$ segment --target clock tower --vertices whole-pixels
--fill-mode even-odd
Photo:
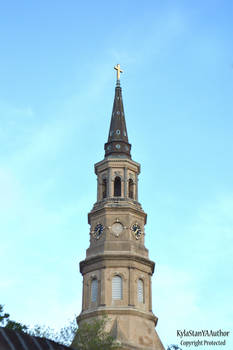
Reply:
[[[131,146],[128,139],[120,82],[120,76],[121,70],[119,65],[116,65],[117,79],[109,133],[107,143],[105,143],[105,156],[103,160],[95,164],[95,173],[97,177],[97,200],[88,216],[88,222],[90,226],[90,245],[86,252],[86,259],[80,262],[80,271],[83,276],[83,289],[82,310],[77,319],[79,326],[83,322],[89,322],[94,318],[108,315],[107,329],[120,343],[123,350],[146,350],[165,350],[155,330],[157,318],[152,311],[151,277],[154,271],[154,262],[149,259],[148,250],[144,244],[145,233],[144,228],[146,223],[147,215],[143,210],[138,200],[138,177],[140,173],[140,164],[131,159]]]

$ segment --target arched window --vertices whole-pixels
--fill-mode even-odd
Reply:
[[[98,293],[98,282],[96,278],[94,278],[91,283],[91,300],[92,302],[96,302],[97,301]]]
[[[133,180],[131,179],[129,179],[128,195],[128,197],[133,199],[134,198],[134,194],[133,191],[134,193],[133,189],[134,190],[133,186],[134,188]]]
[[[143,303],[144,301],[144,283],[142,279],[138,279],[138,302]]]
[[[107,194],[107,180],[105,179],[103,179],[102,188],[102,198],[106,198]]]
[[[112,299],[116,300],[118,299],[122,299],[122,278],[119,276],[117,275],[113,277],[112,282]]]
[[[114,196],[121,196],[121,181],[120,177],[117,176],[114,181]]]

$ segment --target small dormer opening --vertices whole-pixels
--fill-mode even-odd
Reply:
[[[118,176],[117,176],[114,181],[114,196],[121,196],[121,178]]]
[[[134,187],[133,180],[131,179],[129,179],[128,195],[128,197],[133,199],[134,197]]]
[[[107,196],[107,179],[103,179],[102,188],[102,198],[106,198]]]

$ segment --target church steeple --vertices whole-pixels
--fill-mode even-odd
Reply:
[[[122,88],[121,90],[119,75],[121,71],[119,65],[114,67],[117,71],[117,81],[115,89],[115,95],[114,100],[111,120],[108,141],[105,145],[105,157],[109,156],[120,157],[124,157],[131,158],[130,149],[131,151],[131,145],[129,144],[125,119],[123,103],[122,94]]]
[[[105,158],[99,162],[95,164],[95,173],[97,177],[97,199],[88,215],[88,222],[90,226],[90,244],[86,252],[86,259],[80,262],[80,271],[83,276],[83,289],[82,310],[77,319],[79,325],[105,315],[109,316],[106,327],[114,338],[120,343],[122,350],[165,350],[154,328],[157,323],[157,318],[152,311],[152,302],[151,279],[154,272],[154,262],[149,259],[148,250],[144,245],[146,220],[147,216],[138,200],[138,177],[140,173],[140,164],[132,160],[130,154],[131,146],[128,141],[119,76],[121,71],[120,66],[116,65],[117,81],[108,141],[105,145]]]

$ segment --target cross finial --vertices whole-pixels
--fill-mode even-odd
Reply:
[[[120,65],[121,64],[117,64],[114,68],[116,71],[117,69],[117,80],[120,80],[120,73],[123,73],[123,70],[121,70]]]

